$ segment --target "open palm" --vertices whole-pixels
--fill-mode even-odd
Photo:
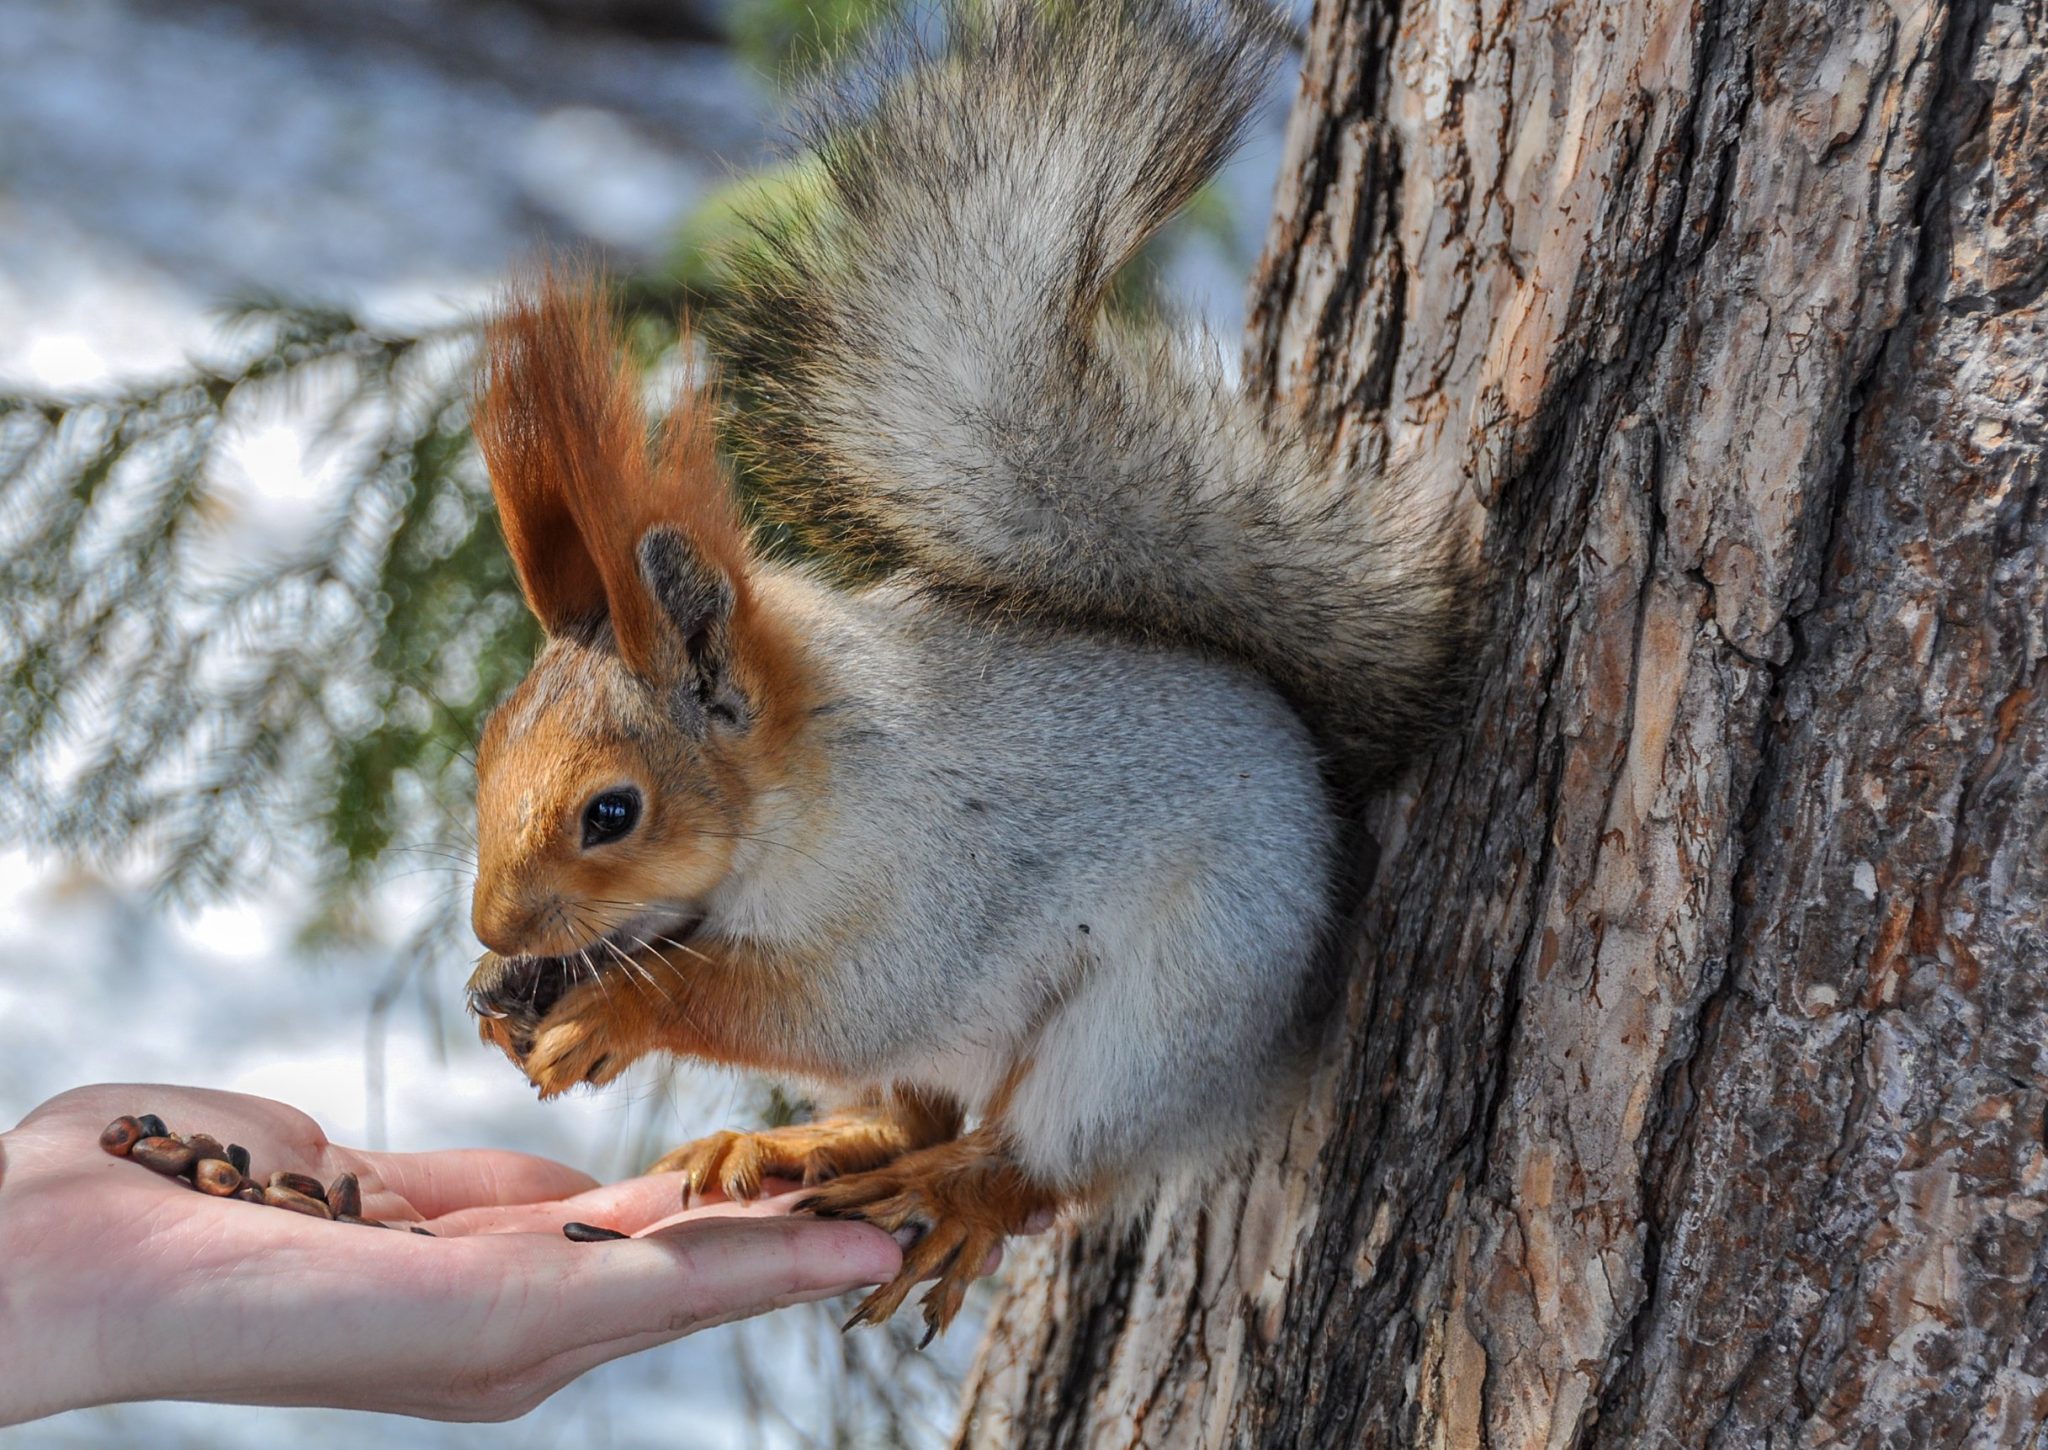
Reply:
[[[0,1424],[82,1404],[151,1397],[364,1408],[452,1420],[517,1416],[595,1365],[717,1323],[888,1279],[900,1258],[890,1238],[867,1225],[786,1218],[776,1203],[716,1204],[683,1214],[673,1174],[602,1185],[560,1163],[507,1151],[380,1154],[333,1145],[306,1114],[267,1099],[196,1089],[104,1084],[53,1098],[0,1140],[0,1338],[19,1348],[0,1388]],[[367,1218],[422,1223],[438,1237],[365,1229],[201,1193],[100,1151],[97,1133],[114,1116],[139,1111],[249,1147],[258,1177],[285,1168],[328,1181],[346,1170],[359,1175]],[[559,1230],[570,1219],[601,1224],[636,1236],[619,1242],[571,1244]]]

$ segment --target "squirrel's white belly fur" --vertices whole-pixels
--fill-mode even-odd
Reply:
[[[989,621],[895,588],[838,594],[790,572],[762,580],[765,598],[803,624],[822,686],[819,714],[831,767],[813,797],[766,803],[726,883],[706,901],[705,932],[787,943],[834,942],[836,996],[845,1004],[804,1047],[843,1069],[843,1083],[902,1083],[944,1091],[978,1112],[1007,1080],[1012,1093],[1006,1119],[1024,1165],[1053,1181],[1076,1186],[1106,1164],[1149,1178],[1248,1135],[1274,1087],[1246,1065],[1271,1063],[1293,1029],[1325,919],[1335,828],[1310,735],[1272,687],[1244,668],[1191,653]]]

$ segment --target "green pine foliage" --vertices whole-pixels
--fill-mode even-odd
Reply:
[[[101,396],[0,398],[0,837],[145,874],[168,897],[195,903],[289,880],[305,889],[307,936],[318,941],[357,937],[375,885],[398,874],[445,868],[451,877],[442,941],[459,940],[471,850],[472,751],[484,716],[525,671],[540,640],[517,592],[466,418],[476,333],[468,325],[394,336],[342,311],[267,301],[234,314],[228,360]],[[804,162],[778,163],[706,197],[662,268],[616,282],[633,354],[651,369],[671,364],[679,313],[715,314],[725,297],[721,256],[751,243],[746,215],[798,213],[817,202]],[[335,482],[318,513],[269,543],[240,516],[232,479],[236,440],[253,420],[287,413],[318,418],[321,455]],[[830,8],[746,0],[731,12],[741,55],[797,85],[823,48],[848,42],[889,13],[886,0],[842,0]],[[1208,194],[1118,280],[1118,305],[1137,311],[1157,305],[1156,275],[1168,251],[1191,236],[1228,234],[1222,202]]]
[[[266,305],[239,314],[237,361],[109,396],[0,402],[0,829],[13,839],[145,867],[163,890],[187,899],[224,895],[262,881],[283,848],[308,854],[321,924],[341,925],[390,848],[448,836],[469,786],[468,749],[483,711],[516,679],[536,640],[518,600],[465,424],[469,341],[460,331],[392,338],[338,313]],[[339,484],[324,508],[272,549],[237,517],[228,454],[239,420],[313,400]]]

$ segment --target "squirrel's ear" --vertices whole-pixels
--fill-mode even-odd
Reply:
[[[521,591],[532,613],[549,635],[560,635],[606,614],[606,592],[597,568],[576,530],[570,513],[559,497],[529,496],[509,506],[505,488],[496,488],[501,525]]]
[[[674,526],[661,526],[647,531],[637,552],[645,589],[660,609],[670,630],[672,668],[666,672],[674,716],[683,727],[699,734],[713,722],[744,728],[751,722],[752,708],[739,676],[735,618],[746,582],[729,575]]]
[[[507,541],[527,600],[545,628],[553,635],[608,620],[621,660],[650,681],[668,674],[674,652],[664,608],[652,597],[639,558],[639,545],[652,529],[671,529],[731,582],[741,580],[748,553],[713,442],[715,405],[711,387],[684,390],[666,422],[658,459],[651,456],[638,376],[623,358],[605,289],[595,272],[544,267],[515,282],[485,332],[486,365],[474,412],[475,431],[489,467]]]

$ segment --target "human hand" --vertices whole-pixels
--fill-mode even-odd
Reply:
[[[673,1174],[604,1186],[557,1162],[505,1151],[379,1154],[333,1146],[306,1114],[264,1098],[171,1086],[99,1085],[52,1098],[0,1139],[0,1273],[0,1426],[87,1404],[155,1398],[370,1409],[438,1419],[506,1419],[522,1414],[595,1365],[718,1323],[888,1280],[901,1262],[891,1238],[866,1224],[784,1217],[777,1203],[717,1204],[682,1214]],[[440,1237],[372,1230],[203,1194],[101,1151],[97,1134],[114,1117],[143,1110],[164,1116],[174,1131],[202,1131],[249,1147],[258,1175],[285,1168],[328,1181],[346,1170],[359,1175],[367,1218],[419,1222]],[[637,1235],[619,1242],[569,1243],[559,1230],[575,1219]]]

